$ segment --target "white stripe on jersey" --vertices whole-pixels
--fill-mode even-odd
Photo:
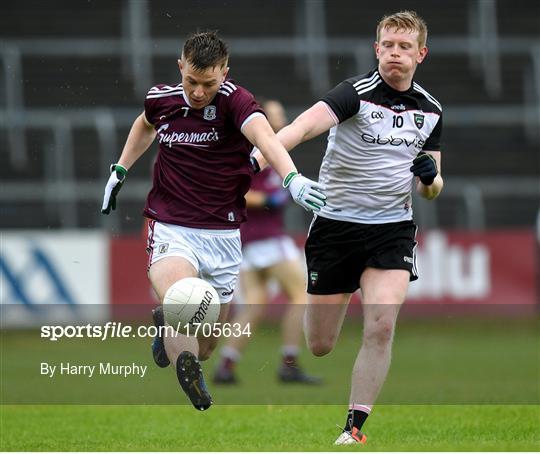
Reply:
[[[228,94],[226,95],[232,94],[238,88],[231,83],[227,81],[222,84],[221,85],[218,92],[219,92],[223,94]]]
[[[218,90],[218,93],[220,93],[226,96],[230,96],[228,95],[232,94],[224,90],[219,89],[221,90]]]
[[[226,92],[226,93],[230,94],[234,91],[228,87],[224,86],[221,86],[219,89],[219,91]]]
[[[365,78],[358,81],[353,84],[354,87],[358,89],[361,86],[368,85],[376,79],[380,78],[378,72],[376,72],[369,78]]]
[[[359,91],[357,89],[357,94],[359,95],[372,90],[378,85],[382,83],[382,80],[380,79],[370,85]]]
[[[156,87],[152,87],[148,92],[153,94],[156,93],[161,93],[175,90],[179,89],[183,89],[182,84],[179,84],[175,86],[171,86],[165,85],[164,87],[160,88]]]
[[[243,122],[240,128],[241,131],[247,123],[248,124],[252,119],[260,116],[265,117],[261,112],[255,112],[251,114],[243,121]]]
[[[220,88],[224,88],[226,87],[232,89],[232,91],[238,90],[237,89],[237,88],[234,84],[229,81],[225,81]]]
[[[413,88],[417,91],[425,95],[426,98],[440,110],[442,111],[442,107],[440,103],[431,95],[417,83],[413,81]]]
[[[165,92],[167,93],[150,94],[145,98],[148,99],[159,98],[163,97],[174,96],[178,95],[178,96],[183,94],[183,90],[181,88],[180,90]]]

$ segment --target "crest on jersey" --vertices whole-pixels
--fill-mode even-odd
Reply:
[[[414,122],[418,129],[420,129],[423,127],[424,123],[424,115],[418,114],[414,114]]]
[[[216,107],[213,105],[209,105],[205,107],[204,112],[204,119],[207,120],[214,120],[216,117]]]

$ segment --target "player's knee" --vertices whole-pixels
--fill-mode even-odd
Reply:
[[[382,317],[369,323],[365,327],[363,339],[364,344],[382,347],[386,346],[393,341],[392,340],[394,332],[395,324],[394,319]]]
[[[329,338],[325,339],[318,338],[316,339],[308,340],[308,347],[311,352],[314,356],[320,357],[325,355],[329,353],[334,349],[335,341]]]

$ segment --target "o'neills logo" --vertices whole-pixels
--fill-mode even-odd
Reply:
[[[212,301],[212,293],[207,290],[204,295],[198,309],[190,320],[189,324],[199,323],[203,322],[208,310],[209,305]]]
[[[157,133],[159,137],[159,143],[163,143],[170,147],[174,144],[176,145],[189,144],[197,145],[201,143],[213,141],[218,141],[219,139],[217,131],[213,128],[207,132],[178,132],[164,133],[169,128],[169,124],[164,124],[158,129]]]

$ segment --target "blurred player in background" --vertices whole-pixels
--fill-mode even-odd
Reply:
[[[432,199],[438,196],[443,186],[440,170],[440,139],[442,128],[442,108],[438,101],[412,79],[418,64],[422,63],[428,53],[426,24],[414,11],[403,11],[382,18],[377,27],[377,37],[374,47],[379,66],[366,74],[353,77],[344,81],[278,133],[278,137],[288,150],[303,142],[330,130],[326,152],[320,170],[319,181],[326,185],[329,203],[316,215],[310,229],[306,245],[309,302],[306,312],[306,335],[309,348],[317,356],[325,355],[332,350],[339,335],[351,295],[360,287],[363,305],[364,323],[362,345],[353,368],[349,408],[345,427],[335,444],[365,443],[366,437],[361,431],[384,382],[390,365],[392,343],[398,312],[406,297],[409,281],[417,279],[415,248],[416,225],[412,221],[411,192],[414,185],[422,197]]]
[[[296,202],[307,209],[318,210],[325,204],[322,186],[298,174],[287,152],[277,139],[262,110],[248,91],[228,78],[228,48],[215,32],[193,34],[186,40],[178,64],[183,82],[173,85],[156,85],[148,92],[144,105],[144,111],[134,122],[119,160],[111,166],[111,174],[105,189],[102,212],[107,215],[116,205],[116,197],[125,180],[128,170],[158,137],[159,151],[154,169],[153,186],[147,198],[144,215],[150,219],[148,239],[149,266],[148,277],[161,303],[168,289],[174,282],[187,277],[202,277],[216,289],[222,302],[219,323],[225,322],[241,262],[240,224],[246,220],[244,194],[249,190],[254,165],[250,158],[253,145],[257,146],[280,176]],[[215,337],[194,338],[178,334],[174,336],[156,336],[152,346],[154,359],[158,366],[165,367],[172,363],[182,388],[197,409],[206,410],[213,402],[206,387],[199,362],[209,357],[217,342]],[[165,325],[160,305],[153,313],[156,326]]]
[[[262,319],[269,298],[268,283],[275,280],[290,302],[284,315],[282,323],[282,362],[278,372],[278,379],[285,383],[300,383],[317,384],[321,380],[305,373],[298,364],[298,357],[303,339],[303,320],[307,299],[305,291],[305,271],[300,260],[301,255],[293,239],[286,235],[284,220],[284,209],[289,200],[287,192],[282,188],[281,179],[272,168],[268,167],[253,178],[251,189],[245,194],[248,211],[248,222],[241,225],[241,234],[243,258],[239,280],[244,304],[240,312],[232,322],[244,326],[249,322],[251,329]],[[221,360],[213,378],[216,383],[232,384],[237,382],[235,367],[249,340],[247,336],[229,337],[221,351]],[[269,123],[276,133],[288,123],[284,107],[279,101],[257,98],[265,112]]]

